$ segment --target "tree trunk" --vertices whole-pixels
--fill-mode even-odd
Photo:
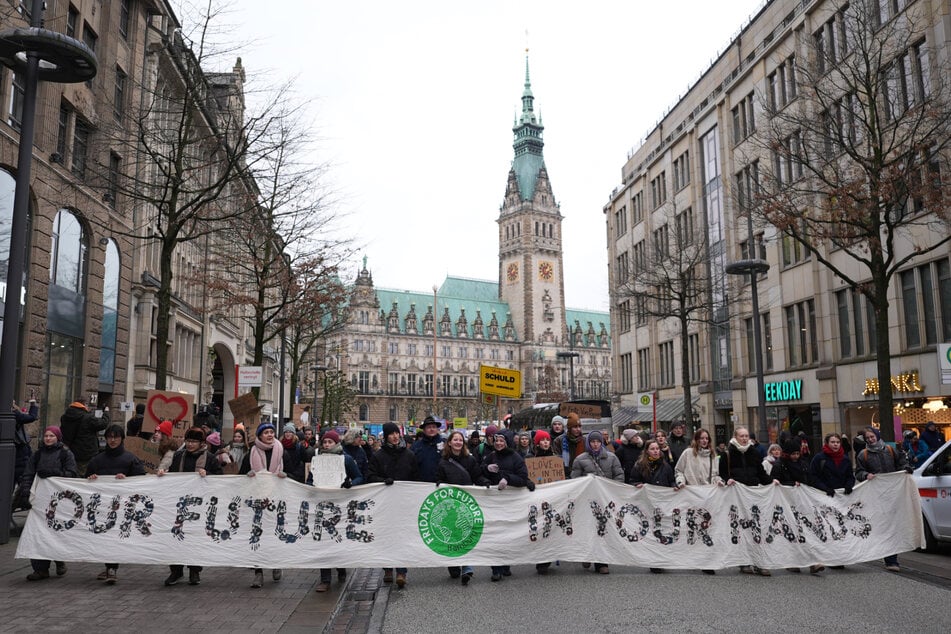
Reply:
[[[170,315],[172,306],[171,289],[173,274],[172,265],[176,240],[166,238],[162,243],[160,262],[160,271],[159,288],[157,292],[158,305],[157,309],[156,326],[155,390],[167,390],[168,364],[168,345],[170,325]]]
[[[876,297],[874,303],[876,327],[876,345],[878,389],[878,406],[881,436],[883,440],[891,442],[896,440],[894,430],[893,420],[894,412],[891,379],[888,305],[887,288],[888,277],[873,271]]]
[[[680,321],[681,356],[682,360],[681,377],[684,393],[684,409],[683,418],[687,429],[691,431],[687,438],[692,437],[693,430],[692,401],[692,395],[690,373],[689,340],[688,325],[687,319],[682,317]]]

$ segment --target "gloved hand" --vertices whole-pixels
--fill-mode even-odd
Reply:
[[[441,484],[442,483],[437,481],[435,484],[436,487],[438,488]]]
[[[348,489],[352,488],[352,482],[350,478],[348,476],[341,485],[341,488]]]
[[[904,470],[906,473],[911,474],[914,472],[914,467],[910,466],[906,466]]]
[[[853,489],[850,487],[845,487],[843,492],[844,492],[845,495],[848,495],[852,493]]]
[[[495,463],[492,463],[486,466],[487,470],[492,473],[498,473],[499,469],[499,465]]]
[[[534,482],[530,480],[526,483],[526,488],[530,491],[534,491],[536,486]]]
[[[507,486],[507,481],[504,477],[499,481],[498,485],[498,489],[500,490],[504,490]]]
[[[827,495],[830,497],[834,497],[835,495],[835,491],[830,489],[831,490],[827,491]]]
[[[387,478],[384,480],[384,484],[388,486],[392,485],[394,484],[394,480],[391,478]]]

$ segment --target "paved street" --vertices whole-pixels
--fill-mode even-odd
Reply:
[[[771,578],[754,577],[727,570],[712,578],[693,571],[654,575],[641,568],[613,567],[610,576],[596,575],[575,563],[553,567],[549,576],[537,577],[533,566],[514,566],[513,576],[495,584],[489,581],[489,568],[479,567],[471,586],[464,588],[441,568],[410,570],[408,586],[403,590],[382,585],[379,569],[352,569],[344,588],[334,582],[331,593],[316,594],[317,571],[288,569],[280,583],[272,583],[268,572],[262,590],[249,589],[249,571],[235,568],[209,568],[203,573],[201,586],[163,587],[166,566],[120,566],[119,582],[111,587],[95,580],[101,566],[71,562],[66,576],[28,584],[29,561],[13,559],[16,541],[0,547],[0,632],[160,632],[194,630],[204,632],[324,632],[335,633],[517,632],[629,631],[633,626],[644,632],[732,632],[804,629],[838,632],[947,632],[949,621],[946,608],[951,602],[951,547],[938,554],[908,553],[901,555],[903,573],[886,573],[879,563],[851,566],[841,571],[827,571],[818,577],[776,570]]]
[[[946,578],[933,583],[917,581],[911,572],[898,575],[883,571],[880,565],[851,566],[842,571],[827,571],[818,577],[777,571],[769,578],[755,577],[728,570],[711,577],[695,572],[674,572],[658,575],[639,568],[612,567],[610,576],[596,575],[575,563],[562,565],[545,577],[536,576],[533,566],[514,566],[513,576],[496,583],[489,582],[489,570],[480,567],[470,587],[462,588],[441,569],[411,570],[406,589],[390,591],[382,632],[491,632],[516,631],[575,632],[618,632],[634,630],[645,632],[701,632],[800,631],[883,633],[908,632],[947,632],[951,621],[947,608],[951,599],[951,585]],[[950,559],[944,554],[944,575],[951,573]],[[907,559],[922,557],[911,553]]]

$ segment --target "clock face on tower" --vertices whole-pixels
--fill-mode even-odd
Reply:
[[[546,282],[550,282],[553,278],[553,266],[551,262],[547,261],[541,261],[538,266],[538,273],[539,279]]]
[[[518,263],[513,262],[507,265],[506,274],[508,282],[516,282],[519,277],[519,268]]]

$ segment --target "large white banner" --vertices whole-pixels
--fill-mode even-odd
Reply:
[[[95,480],[51,478],[39,481],[32,510],[18,544],[17,557],[73,561],[136,563],[185,563],[211,566],[297,568],[360,566],[428,566],[536,563],[550,561],[593,561],[674,569],[712,569],[749,564],[770,568],[802,567],[815,563],[842,565],[872,560],[923,546],[924,540],[918,492],[912,479],[904,473],[882,475],[856,487],[852,494],[831,497],[808,487],[694,486],[679,491],[649,486],[639,489],[594,476],[542,485],[535,490],[442,486],[419,483],[376,484],[344,489],[319,489],[263,473],[256,477],[236,476],[201,477],[190,474]]]

